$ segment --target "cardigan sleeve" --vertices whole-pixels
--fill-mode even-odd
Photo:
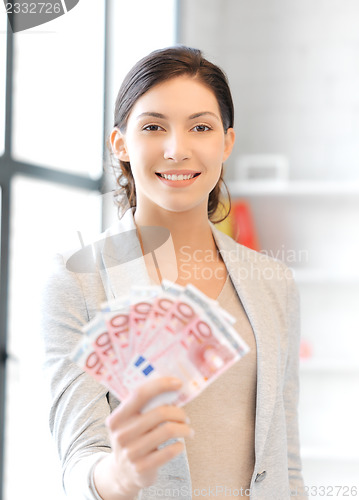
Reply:
[[[287,359],[283,390],[283,396],[285,409],[287,432],[288,471],[291,494],[291,498],[306,498],[302,476],[302,468],[300,456],[299,430],[298,417],[299,389],[299,358],[300,336],[300,302],[298,290],[294,281],[291,271],[289,277],[287,272],[287,298],[288,342],[288,355]]]
[[[83,371],[69,359],[69,355],[81,338],[81,327],[90,320],[89,308],[83,292],[80,278],[74,273],[67,270],[62,256],[57,256],[55,264],[55,269],[43,292],[42,333],[45,349],[44,373],[50,387],[50,430],[55,440],[63,471],[63,486],[68,496],[75,499],[100,499],[94,488],[92,478],[92,471],[97,461],[111,451],[105,421],[110,412],[107,390]]]

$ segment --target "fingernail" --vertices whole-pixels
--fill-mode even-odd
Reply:
[[[195,433],[194,429],[191,429],[190,432],[189,436],[190,438],[194,438]]]
[[[190,418],[187,416],[185,420],[186,425],[187,424],[190,424]]]

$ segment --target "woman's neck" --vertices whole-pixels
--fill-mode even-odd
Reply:
[[[176,254],[180,254],[185,246],[189,252],[199,250],[211,250],[215,252],[216,248],[208,218],[207,211],[203,211],[203,207],[199,207],[185,212],[174,212],[161,209],[155,210],[141,210],[141,207],[137,207],[135,213],[134,217],[136,225],[139,229],[143,226],[159,226],[168,229],[170,233]]]
[[[134,217],[138,232],[148,274],[152,282],[159,284],[165,279],[183,285],[190,283],[194,284],[199,289],[213,298],[217,297],[226,277],[226,269],[216,245],[208,219],[207,212],[201,212],[197,206],[195,210],[191,210],[187,212],[167,212],[160,209],[154,213],[148,210],[143,212],[137,208]],[[158,237],[158,230],[150,231],[143,226],[163,227],[169,230],[171,238]],[[211,279],[214,275],[215,279]]]

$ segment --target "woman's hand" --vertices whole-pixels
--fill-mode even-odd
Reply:
[[[193,430],[188,426],[189,422],[183,409],[173,405],[163,405],[143,413],[141,411],[151,399],[162,393],[177,390],[181,387],[181,380],[170,377],[162,377],[157,379],[147,382],[140,387],[108,417],[107,422],[111,441],[112,453],[97,464],[94,473],[94,479],[97,490],[104,500],[133,499],[141,488],[149,486],[155,482],[158,468],[173,458],[183,450],[184,446],[182,442],[177,442],[158,449],[159,445],[171,438],[188,437],[193,436]]]

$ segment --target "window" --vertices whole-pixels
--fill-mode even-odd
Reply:
[[[0,140],[0,159],[0,190],[2,201],[2,268],[9,272],[1,275],[1,298],[8,297],[8,308],[4,302],[0,335],[0,346],[7,355],[5,398],[3,376],[5,359],[1,359],[0,428],[5,424],[5,444],[0,438],[0,464],[4,464],[0,476],[0,500],[13,500],[36,496],[37,500],[63,500],[61,473],[55,444],[50,435],[48,420],[48,389],[42,378],[43,349],[39,329],[43,283],[50,272],[52,257],[56,252],[80,247],[79,230],[84,240],[103,226],[103,197],[100,192],[103,183],[104,141],[112,125],[112,110],[121,80],[130,67],[138,58],[156,48],[172,45],[175,41],[176,2],[172,0],[137,1],[111,0],[83,0],[68,13],[46,24],[15,34],[6,34],[7,21],[4,9],[0,8]],[[5,143],[5,102],[12,129],[7,131],[9,140]],[[7,74],[5,70],[6,39],[10,56]],[[12,96],[6,94],[5,74]]]
[[[101,224],[101,197],[95,194],[91,195],[85,190],[20,176],[13,178],[11,194],[11,233],[9,310],[9,339],[8,350],[11,354],[8,375],[6,452],[6,481],[5,498],[11,500],[30,497],[29,491],[36,492],[36,498],[50,498],[55,500],[63,498],[60,469],[54,443],[50,436],[48,421],[49,404],[48,389],[43,380],[42,373],[43,355],[42,340],[39,334],[41,311],[39,306],[44,282],[51,271],[51,258],[56,252],[69,248],[80,248],[80,242],[77,238],[77,231],[86,232],[95,228],[99,231]],[[31,457],[36,457],[36,471],[31,465]],[[78,218],[78,209],[79,205],[85,209]],[[39,471],[47,471],[42,473],[39,481]],[[19,481],[19,471],[21,471],[21,481]]]

